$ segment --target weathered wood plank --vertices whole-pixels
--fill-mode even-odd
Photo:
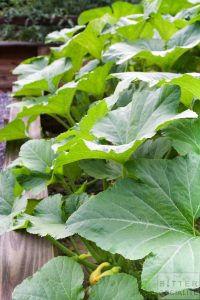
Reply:
[[[22,280],[31,275],[36,271],[44,264],[54,256],[53,247],[45,240],[36,236],[30,235],[24,232],[11,232],[3,235],[0,239],[0,300],[11,300],[13,290]]]
[[[31,275],[36,271],[44,264],[49,260],[55,256],[54,248],[51,244],[44,239],[21,231],[17,231],[13,232],[7,233],[0,237],[0,300],[11,300],[13,290],[22,280]],[[21,141],[17,141],[8,143],[7,148],[7,152],[4,167],[16,158],[18,154],[19,148],[22,143]],[[40,119],[38,118],[32,125],[30,129],[30,135],[34,138],[40,138]],[[10,113],[10,121],[14,119],[18,110],[12,109]],[[45,190],[39,195],[38,199],[44,197],[47,195],[47,191]]]

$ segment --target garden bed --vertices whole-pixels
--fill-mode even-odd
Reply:
[[[1,195],[0,215],[6,220],[0,228],[3,240],[8,235],[7,245],[1,253],[2,261],[11,240],[23,230],[28,238],[43,240],[48,249],[56,248],[64,254],[53,258],[31,277],[25,280],[14,289],[13,300],[46,299],[92,300],[103,299],[115,300],[130,299],[146,300],[199,299],[200,275],[200,190],[199,186],[200,178],[200,77],[199,71],[200,43],[200,6],[193,0],[181,0],[174,5],[169,1],[156,1],[150,6],[132,5],[126,2],[115,2],[112,6],[82,13],[77,26],[52,33],[48,38],[59,45],[50,49],[50,55],[35,57],[19,65],[14,72],[19,78],[13,85],[13,95],[20,100],[12,104],[11,119],[8,125],[0,131],[0,139],[9,141],[11,156],[6,157],[6,165],[14,160],[7,170],[0,173]],[[18,157],[13,152],[17,144],[20,149]],[[6,261],[4,268],[13,259],[12,255]],[[51,250],[46,260],[53,257]],[[36,266],[44,264],[37,261]],[[18,283],[18,277],[12,288]],[[32,253],[26,263],[31,260]],[[30,275],[33,271],[29,266]]]

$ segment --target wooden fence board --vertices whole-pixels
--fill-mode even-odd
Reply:
[[[21,231],[17,231],[11,232],[5,234],[0,237],[0,300],[11,300],[13,290],[22,280],[31,275],[36,271],[44,264],[49,260],[55,256],[54,247],[46,240],[35,235],[31,235],[25,232]],[[18,154],[19,148],[22,143],[21,141],[8,142],[7,146],[6,157],[4,167],[14,160]],[[29,134],[34,138],[40,138],[40,119],[38,118],[31,126]],[[13,108],[10,113],[10,121],[14,119],[17,113],[17,109]],[[39,195],[38,199],[44,197],[47,195],[47,190],[45,190]],[[31,196],[30,192],[28,196]]]
[[[24,232],[16,232],[5,233],[0,239],[0,300],[11,300],[13,290],[22,280],[31,275],[36,271],[44,264],[54,256],[53,248],[46,240],[33,235],[28,234]]]

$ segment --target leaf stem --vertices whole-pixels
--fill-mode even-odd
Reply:
[[[64,179],[64,177],[61,181],[61,182],[63,186],[66,190],[69,195],[73,193],[73,191],[72,191],[70,186],[68,185]]]
[[[100,179],[94,179],[86,183],[87,188],[88,187],[92,185]]]
[[[75,122],[70,113],[69,111],[66,116],[66,118],[68,122],[70,125],[70,126],[74,126],[76,122]]]
[[[109,186],[108,181],[107,183],[106,179],[103,179],[103,190],[106,190]]]
[[[80,237],[80,238],[82,242],[90,253],[91,253],[92,257],[99,263],[102,263],[103,260],[102,259],[95,250],[97,249],[93,249],[92,245],[84,238]]]
[[[73,237],[71,237],[69,238],[71,242],[76,253],[79,255],[81,254],[76,243],[76,242]]]
[[[67,129],[68,131],[69,127],[61,118],[54,114],[48,114],[53,118],[59,123],[66,129]]]
[[[90,270],[95,270],[97,266],[96,264],[90,262],[79,258],[79,256],[75,253],[63,245],[63,244],[56,240],[52,237],[48,235],[47,234],[46,238],[49,242],[60,250],[65,254],[68,256],[73,258],[73,259],[87,268],[92,269]]]
[[[170,148],[167,152],[164,157],[164,159],[169,159],[171,152],[172,149]]]
[[[76,256],[76,253],[75,253],[66,247],[61,243],[59,242],[49,235],[48,236],[47,234],[46,239],[50,242],[65,254],[70,257]]]
[[[76,185],[75,185],[73,180],[69,177],[68,176],[69,184],[70,186],[72,191],[75,192],[77,188],[76,189]]]
[[[122,169],[122,178],[125,178],[127,174],[125,166],[123,164],[121,165]]]

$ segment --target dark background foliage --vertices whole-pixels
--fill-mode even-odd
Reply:
[[[110,5],[117,0],[0,0],[0,17],[3,17],[3,23],[0,27],[0,40],[19,40],[43,42],[45,35],[50,32],[56,30],[63,28],[66,23],[67,15],[79,15],[83,11],[87,9],[108,5]],[[16,19],[20,17],[24,17],[24,24],[17,24]],[[74,26],[74,20],[69,20],[67,23],[68,26]],[[135,3],[139,2],[139,0],[130,0],[125,2]],[[49,23],[48,25],[41,23]]]

